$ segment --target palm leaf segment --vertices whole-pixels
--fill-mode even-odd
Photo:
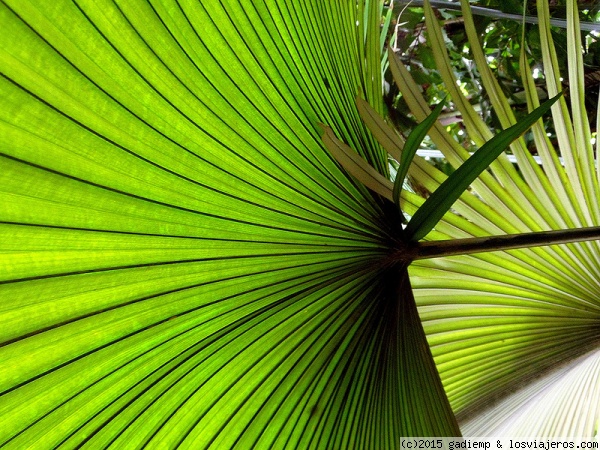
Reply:
[[[595,436],[599,425],[597,361],[600,263],[598,242],[565,246],[417,261],[411,267],[410,273],[421,315],[444,386],[465,433],[483,435]],[[520,175],[503,155],[472,186],[472,193],[466,193],[452,207],[457,214],[447,214],[427,238],[433,240],[595,226],[600,223],[598,211],[598,173],[594,169],[595,156],[591,143],[587,115],[582,102],[583,76],[575,2],[569,2],[570,98],[574,121],[569,116],[564,98],[552,112],[558,138],[558,149],[553,148],[540,124],[532,128],[537,150],[543,161],[543,170],[536,164],[522,141],[517,141],[510,147],[518,162]],[[426,8],[427,28],[437,62],[455,106],[460,109],[469,135],[480,146],[492,136],[460,92],[444,51],[443,38],[431,9]],[[489,96],[503,127],[513,125],[515,119],[499,86],[489,70],[479,44],[467,3],[463,1],[463,12],[474,58]],[[557,61],[549,30],[548,2],[538,1],[548,94],[553,95],[561,91]],[[399,64],[390,66],[403,81],[399,86],[417,119],[422,121],[429,111],[405,68]],[[456,167],[469,156],[438,126],[431,131],[432,139]],[[412,176],[432,192],[445,177],[417,156],[412,167]],[[549,372],[541,382],[507,400],[496,410],[488,406],[508,392],[516,390],[532,377]],[[523,70],[530,109],[539,105],[530,71]],[[407,210],[413,211],[423,202],[416,196],[405,192]],[[560,383],[553,372],[559,366],[567,380]],[[558,159],[558,153],[564,159],[564,168]],[[522,58],[522,67],[527,67],[527,60]]]
[[[383,174],[387,169],[386,157],[363,127],[353,100],[358,93],[381,113],[379,7],[373,2],[249,2],[228,2],[227,8],[212,2],[76,1],[45,2],[3,1],[0,11],[1,234],[0,443],[8,448],[167,446],[228,448],[232,445],[289,448],[394,448],[400,435],[454,435],[459,433],[428,349],[404,268],[400,275],[379,263],[388,254],[393,228],[384,205],[363,186],[347,177],[321,144],[317,122],[326,123]]]
[[[598,244],[579,244],[561,248],[557,247],[471,257],[446,258],[442,261],[416,261],[410,269],[421,314],[445,387],[455,411],[469,435],[574,436],[592,437],[597,434],[599,424],[597,363],[598,283]],[[512,144],[522,177],[504,156],[491,165],[491,173],[484,173],[453,207],[456,213],[448,213],[429,236],[430,242],[418,245],[413,259],[424,258],[431,249],[436,254],[443,246],[447,254],[465,253],[480,245],[492,250],[493,240],[483,236],[510,234],[498,244],[524,245],[524,241],[542,236],[547,242],[558,233],[543,231],[554,228],[585,227],[598,225],[598,181],[582,94],[583,78],[575,4],[569,3],[571,100],[574,119],[572,124],[563,99],[553,113],[565,168],[561,165],[540,123],[533,130],[537,148],[544,162],[544,171],[534,162],[522,140]],[[473,160],[439,124],[429,133],[448,160],[461,167],[448,178],[419,157],[411,168],[412,178],[434,194],[426,201],[409,192],[404,192],[403,210],[408,210],[412,218],[404,232],[413,237],[411,226],[418,216],[429,219],[436,210],[426,208],[437,194]],[[433,13],[426,3],[428,37],[440,72],[473,140],[481,146],[479,154],[496,139],[462,94],[444,49],[444,40]],[[471,46],[485,86],[503,126],[512,128],[517,122],[498,84],[488,69],[466,1],[464,15]],[[406,102],[423,126],[433,115],[409,72],[394,55],[389,56],[390,68]],[[391,128],[359,101],[363,119],[387,151],[401,166],[406,150]],[[554,95],[559,91],[559,74],[549,33],[547,4],[539,2],[549,94]],[[383,196],[392,198],[392,184],[386,185],[375,176],[365,177],[365,167],[354,175],[376,192],[387,189]],[[532,377],[551,373],[539,382],[507,399],[496,408],[487,406]],[[539,106],[531,75],[523,70],[530,108]],[[353,175],[356,170],[345,162],[350,158],[342,155],[343,164]],[[561,365],[565,381],[551,371]],[[581,230],[597,237],[598,227]]]

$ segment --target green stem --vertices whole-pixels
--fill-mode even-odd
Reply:
[[[412,260],[432,258],[455,255],[461,255],[484,252],[509,250],[514,249],[571,243],[594,240],[600,240],[600,227],[589,227],[585,228],[547,231],[486,237],[420,242],[408,251]]]

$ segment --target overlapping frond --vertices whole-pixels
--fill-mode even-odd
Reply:
[[[533,376],[549,372],[559,363],[563,364],[597,348],[600,315],[599,248],[597,242],[571,245],[418,261],[411,266],[410,272],[419,308],[445,388],[459,419],[474,418],[494,402]],[[517,157],[519,173],[505,157],[500,158],[453,207],[455,214],[447,214],[427,239],[447,239],[597,225],[599,219],[597,185],[588,124],[581,100],[582,68],[579,59],[571,57],[571,84],[576,87],[570,96],[572,110],[577,110],[578,119],[570,121],[565,100],[552,110],[559,141],[558,149],[553,148],[541,124],[533,126],[537,149],[544,161],[541,168],[536,164],[522,141],[513,143],[512,150]],[[469,136],[478,144],[488,141],[490,133],[459,90],[443,47],[443,40],[433,12],[426,7],[427,31],[436,59],[455,106],[460,110]],[[484,60],[468,7],[464,1],[465,26],[483,82],[503,127],[515,124],[515,118]],[[525,421],[522,428],[531,436],[556,434],[557,429],[565,435],[586,435],[598,420],[597,413],[577,414],[571,421],[572,409],[563,409],[565,428],[552,428],[551,421],[544,426]],[[390,68],[402,82],[399,87],[417,120],[423,120],[429,110],[406,69],[395,59]],[[439,125],[430,135],[451,163],[458,166],[468,155]],[[418,157],[411,173],[428,190],[434,191],[445,176]],[[544,66],[550,95],[557,94],[559,82],[550,34],[542,38],[545,50]],[[492,428],[499,416],[492,413],[479,421],[478,433]],[[525,80],[531,108],[540,105],[529,74]],[[415,194],[405,193],[406,209],[414,211],[422,202]],[[598,401],[597,394],[577,396],[591,412]],[[539,4],[542,27],[548,29],[547,3],[542,0]],[[572,40],[570,49],[578,53],[576,23],[570,25]],[[512,403],[521,418],[524,405]],[[565,168],[558,161],[559,153],[565,160]],[[501,414],[509,414],[507,405]]]
[[[558,437],[597,437],[600,429],[600,404],[597,400],[600,395],[600,372],[599,351],[595,350],[589,354],[576,359],[564,367],[560,366],[550,374],[538,380],[531,380],[528,385],[518,386],[518,390],[512,395],[487,412],[464,423],[462,427],[464,433],[473,436],[500,436],[529,437],[533,436]]]
[[[57,1],[2,1],[0,12],[0,204],[0,299],[0,447],[13,448],[176,446],[199,448],[251,448],[394,448],[399,435],[458,434],[425,339],[405,271],[382,265],[393,238],[392,227],[383,202],[343,171],[321,144],[318,122],[324,122],[383,174],[387,174],[387,158],[361,122],[354,98],[360,96],[382,113],[378,3],[335,2]]]

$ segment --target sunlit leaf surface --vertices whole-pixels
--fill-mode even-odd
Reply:
[[[382,174],[387,175],[387,158],[363,126],[354,102],[358,94],[382,113],[379,6],[374,2],[307,2],[87,1],[13,1],[2,2],[0,13],[0,234],[0,445],[4,448],[125,448],[145,445],[196,448],[395,448],[398,436],[459,434],[428,348],[404,268],[387,264],[396,226],[384,203],[344,172],[321,143],[318,121],[326,124]]]
[[[388,257],[397,250],[398,210],[347,173],[321,143],[321,122],[387,179],[387,157],[361,119],[355,98],[367,100],[362,113],[383,115],[380,3],[347,1],[256,2],[11,0],[0,3],[0,444],[4,448],[123,448],[147,445],[189,448],[395,448],[401,435],[459,435],[449,404],[470,433],[476,417],[481,428],[533,407],[526,398],[545,400],[538,383],[513,400],[497,403],[535,376],[569,398],[544,409],[552,423],[570,423],[564,434],[597,432],[597,349],[600,314],[600,257],[597,243],[417,261],[407,269]],[[565,99],[552,109],[559,142],[555,150],[539,123],[532,128],[543,167],[537,167],[522,140],[512,144],[518,170],[502,155],[458,200],[425,239],[435,240],[599,225],[597,158],[587,140],[585,109],[577,104],[582,67],[576,63],[570,74],[572,122]],[[426,9],[428,35],[454,105],[461,110],[469,136],[480,147],[493,135],[462,95],[447,67],[434,13]],[[404,66],[388,61],[417,122],[432,111]],[[549,36],[547,3],[539,1],[547,92],[556,95],[561,84]],[[503,128],[510,127],[516,119],[483,62],[478,69]],[[418,156],[408,174],[432,193],[447,177]],[[429,135],[456,168],[469,154],[436,124]],[[401,208],[412,216],[424,198],[404,191]],[[561,381],[551,371],[559,366],[582,382]],[[529,429],[550,435],[559,430],[531,420]],[[530,77],[526,80],[530,110],[539,105]],[[465,10],[475,60],[478,37]],[[572,31],[571,46],[577,52],[577,33]]]
[[[420,312],[446,390],[460,423],[469,424],[477,422],[478,427],[465,426],[464,433],[483,433],[497,429],[509,434],[517,428],[495,428],[502,418],[504,424],[521,422],[520,433],[536,436],[592,436],[599,430],[597,374],[593,361],[597,353],[600,316],[600,249],[597,242],[419,261],[409,268]],[[510,147],[517,158],[519,171],[502,155],[452,207],[454,214],[448,214],[425,239],[430,240],[592,226],[599,225],[597,186],[597,173],[592,176],[594,156],[584,138],[577,144],[576,135],[585,136],[588,121],[576,95],[570,95],[571,109],[578,109],[581,119],[571,122],[564,98],[552,110],[559,146],[553,147],[540,123],[533,126],[536,147],[543,161],[541,168],[534,162],[523,141],[517,141]],[[536,394],[528,404],[529,390],[515,396],[519,401],[508,400],[496,411],[497,402],[544,374],[549,388],[567,392],[568,380],[554,388],[550,383],[553,371],[561,367],[572,367],[571,373],[586,374],[559,402],[547,403],[549,398]],[[478,69],[504,129],[516,122],[507,101],[487,68],[468,9],[464,9],[465,23]],[[475,142],[486,142],[490,134],[463,96],[447,66],[442,72],[454,104],[462,112],[468,134]],[[548,27],[548,3],[542,0],[538,4],[543,31],[544,69],[550,96],[559,93],[560,81]],[[390,60],[390,68],[404,81],[399,86],[417,119],[424,120],[429,109],[406,69]],[[469,155],[438,125],[431,133],[432,139],[456,168]],[[431,192],[447,177],[417,156],[411,175]],[[438,65],[445,66],[444,45],[440,46],[441,33],[434,14],[426,9],[427,27]],[[524,70],[530,109],[540,106],[530,74]],[[405,209],[412,213],[423,201],[413,194],[405,193]],[[573,56],[571,62],[572,86],[583,70]],[[583,372],[575,368],[578,364],[588,366]],[[576,54],[578,48],[573,37],[572,51]],[[564,157],[565,167],[560,164],[557,155]],[[543,380],[535,389],[542,390]]]

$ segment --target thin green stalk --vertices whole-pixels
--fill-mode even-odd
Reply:
[[[485,237],[421,242],[415,245],[408,252],[413,260],[434,258],[446,256],[496,251],[504,251],[514,249],[571,243],[594,240],[600,240],[600,227],[588,227],[576,229],[559,230]]]

